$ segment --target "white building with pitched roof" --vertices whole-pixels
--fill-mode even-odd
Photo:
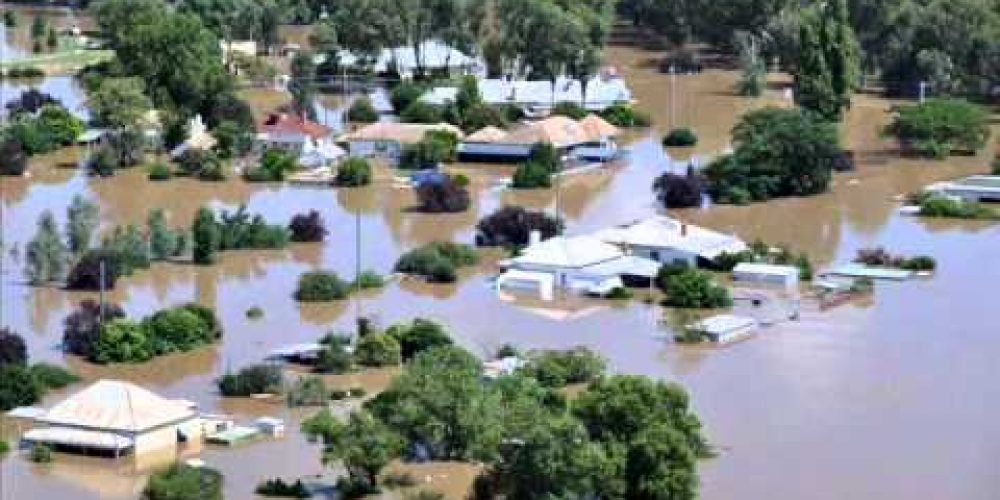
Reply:
[[[595,234],[596,238],[604,242],[615,245],[632,255],[644,257],[663,264],[686,264],[694,268],[702,261],[712,261],[723,253],[737,253],[747,249],[746,244],[739,238],[663,216],[655,216],[650,218],[603,230]]]
[[[197,418],[194,409],[184,401],[165,399],[143,388],[128,382],[113,380],[100,380],[33,419],[40,426],[29,431],[22,437],[26,442],[47,444],[57,448],[78,451],[92,451],[117,456],[132,454],[139,455],[150,452],[167,450],[177,446],[179,428],[192,427]]]

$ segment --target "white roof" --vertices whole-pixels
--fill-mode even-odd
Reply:
[[[732,270],[733,274],[746,274],[776,276],[791,276],[798,277],[800,272],[797,267],[791,266],[757,263],[740,263]]]
[[[101,380],[58,404],[37,419],[38,422],[64,426],[126,432],[141,432],[164,425],[183,421],[195,417],[195,413],[183,403],[163,398],[141,387],[127,382],[112,380]]]
[[[29,430],[22,436],[25,441],[58,445],[116,450],[128,449],[135,442],[130,438],[113,433],[61,427],[50,427]]]
[[[500,359],[484,362],[484,375],[488,378],[496,378],[500,376],[511,375],[526,365],[527,361],[516,356],[509,356]]]
[[[427,40],[420,45],[422,62],[425,69],[454,68],[473,67],[479,65],[480,61],[461,52],[439,41],[433,40]],[[382,49],[374,63],[373,68],[376,72],[387,72],[394,62],[398,71],[405,74],[414,72],[417,66],[415,53],[412,46],[399,47]],[[359,57],[347,51],[341,51],[337,56],[341,65],[356,66],[361,62]]]
[[[638,256],[629,255],[620,258],[611,260],[585,268],[584,271],[599,276],[638,276],[648,278],[654,278],[658,276],[661,264],[653,260]]]
[[[502,283],[508,281],[513,281],[536,282],[545,285],[551,286],[554,282],[554,275],[547,272],[538,272],[515,269],[510,269],[501,274],[497,279]]]
[[[511,260],[514,265],[530,265],[569,268],[581,268],[620,258],[625,255],[616,247],[591,236],[583,235],[571,237],[557,236],[531,246],[525,249],[522,255]]]
[[[724,334],[732,331],[755,326],[757,321],[753,318],[727,314],[723,314],[710,317],[697,322],[691,326],[696,330],[705,332],[711,334]]]
[[[560,76],[556,82],[554,96],[552,83],[548,80],[514,81],[503,79],[480,79],[478,87],[484,101],[492,105],[507,104],[548,107],[553,103],[566,102],[581,103],[583,95],[582,88],[579,80]],[[613,104],[630,102],[634,99],[630,90],[623,79],[616,77],[596,76],[588,80],[585,109],[603,109]],[[457,87],[435,87],[420,98],[429,104],[442,105],[455,100],[458,91]]]
[[[748,246],[737,237],[723,234],[712,230],[681,222],[665,216],[657,216],[627,225],[606,229],[597,233],[596,237],[606,242],[622,245],[669,249],[679,251],[709,259],[714,259],[724,252],[735,253],[745,250]]]

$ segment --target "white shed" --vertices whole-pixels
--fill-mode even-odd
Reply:
[[[732,270],[732,277],[734,281],[748,284],[783,287],[789,291],[795,290],[798,286],[800,276],[800,272],[798,268],[793,266],[777,265],[757,263],[740,263]]]
[[[695,323],[688,327],[700,333],[713,343],[726,344],[746,337],[753,333],[757,326],[756,320],[748,317],[725,314],[710,317]]]

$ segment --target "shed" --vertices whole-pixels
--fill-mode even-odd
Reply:
[[[714,343],[725,344],[744,338],[752,334],[757,327],[757,323],[755,319],[748,317],[724,314],[710,317],[688,326],[693,330],[702,334],[710,341]]]
[[[799,268],[792,266],[777,265],[757,263],[740,263],[732,271],[733,281],[757,285],[774,286],[780,286],[792,291],[797,288],[800,276]]]
[[[263,434],[272,437],[280,437],[284,436],[286,430],[284,421],[280,419],[272,417],[260,417],[254,421],[254,426]]]

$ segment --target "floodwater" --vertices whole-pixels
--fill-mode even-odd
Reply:
[[[1000,225],[941,221],[929,222],[897,215],[893,197],[938,180],[986,170],[987,156],[936,161],[899,160],[892,143],[879,136],[892,102],[860,95],[846,121],[844,141],[860,155],[861,167],[856,173],[838,174],[830,194],[756,205],[681,211],[674,215],[749,239],[760,238],[808,252],[821,267],[849,260],[858,248],[880,244],[904,254],[926,253],[937,257],[940,271],[932,279],[877,285],[873,300],[821,312],[806,306],[801,320],[766,329],[751,339],[723,349],[674,345],[659,308],[637,302],[627,305],[583,299],[556,303],[499,300],[490,287],[496,259],[490,258],[451,287],[403,280],[355,301],[303,306],[291,300],[298,275],[308,269],[327,268],[351,277],[355,268],[355,226],[360,219],[361,268],[387,273],[401,252],[436,239],[472,242],[477,218],[511,202],[566,215],[569,233],[585,232],[657,213],[649,184],[662,171],[681,168],[691,155],[710,157],[725,148],[737,113],[768,103],[781,104],[780,80],[763,99],[747,100],[732,95],[736,75],[718,70],[676,78],[672,92],[669,77],[655,73],[655,52],[616,46],[606,58],[625,74],[644,108],[654,113],[655,131],[632,133],[629,158],[604,170],[562,179],[560,189],[516,194],[495,189],[509,168],[465,165],[455,168],[473,175],[474,206],[466,214],[426,215],[411,212],[412,193],[392,187],[391,172],[380,168],[374,187],[341,190],[244,183],[237,178],[220,184],[180,180],[152,184],[139,169],[108,179],[87,179],[72,167],[81,152],[70,150],[33,161],[30,179],[2,179],[3,265],[1,322],[24,334],[32,359],[66,364],[89,380],[110,376],[135,381],[163,395],[193,400],[209,411],[229,413],[243,423],[261,415],[277,415],[291,422],[288,438],[229,449],[186,450],[225,473],[227,498],[251,498],[254,485],[267,476],[332,478],[319,462],[319,451],[294,429],[307,410],[290,410],[276,402],[222,400],[214,390],[214,378],[257,360],[271,348],[315,339],[332,329],[350,329],[358,310],[385,325],[422,315],[446,323],[460,344],[483,355],[507,342],[530,348],[592,347],[607,358],[612,370],[681,382],[688,390],[720,457],[702,463],[702,497],[710,499],[910,499],[993,499],[1000,495],[1000,477],[994,473],[1000,456],[1000,389],[990,382],[999,375],[1000,327],[988,292],[1000,278]],[[165,208],[172,224],[187,226],[199,205],[233,208],[242,203],[275,223],[285,223],[294,213],[320,210],[331,233],[324,244],[293,245],[281,251],[227,253],[218,265],[159,264],[122,281],[110,297],[134,317],[193,299],[218,309],[226,334],[217,346],[136,366],[97,367],[59,353],[62,319],[84,295],[24,284],[22,254],[42,210],[52,210],[61,222],[70,199],[77,193],[99,202],[103,228],[144,221],[149,208]],[[36,466],[15,452],[2,460],[0,498],[134,498],[150,464],[117,464],[59,456],[53,465]],[[413,472],[458,499],[475,470],[452,464],[433,464]],[[662,151],[657,139],[673,122],[696,129],[702,141],[693,151]],[[391,373],[356,374],[330,381],[340,386],[384,387]],[[262,319],[248,320],[244,312],[255,305],[266,311]],[[7,425],[4,437],[14,440],[17,429]],[[45,400],[48,405],[66,395],[60,392]]]

